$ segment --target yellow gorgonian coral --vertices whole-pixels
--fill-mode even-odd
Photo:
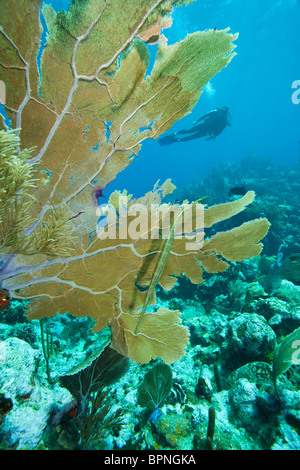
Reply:
[[[129,196],[127,190],[120,191],[116,190],[110,195],[108,203],[114,207],[115,209],[119,209],[121,199],[122,203],[128,205],[130,202],[133,196],[132,194],[130,195]]]
[[[51,6],[43,4],[42,11],[48,28],[47,43],[42,55],[40,73],[37,58],[39,53],[41,32],[40,11],[42,0],[1,0],[0,52],[1,79],[5,82],[7,91],[6,112],[21,141],[22,148],[35,146],[31,154],[15,151],[13,155],[20,172],[24,171],[24,186],[18,189],[7,183],[15,180],[7,162],[3,182],[1,223],[4,242],[0,256],[0,283],[13,297],[30,299],[29,318],[40,318],[66,312],[79,317],[88,315],[95,319],[95,329],[100,330],[107,325],[111,326],[113,347],[137,362],[147,362],[157,356],[170,363],[183,355],[188,339],[187,329],[181,324],[180,312],[161,309],[155,310],[155,290],[149,299],[140,327],[136,330],[138,319],[165,239],[152,237],[151,226],[142,226],[139,237],[99,237],[100,216],[97,198],[104,189],[109,192],[109,183],[137,157],[144,140],[157,138],[193,109],[208,81],[230,63],[234,55],[236,35],[230,34],[228,30],[196,32],[175,44],[167,45],[161,30],[171,24],[172,6],[190,2],[182,0],[125,0],[120,8],[120,0],[73,0],[67,12],[56,13]],[[172,289],[178,276],[184,274],[194,283],[202,283],[202,269],[211,272],[224,271],[232,260],[254,256],[261,251],[260,239],[267,233],[269,223],[262,219],[206,240],[201,249],[187,251],[185,237],[175,237],[159,278],[159,284],[165,289]],[[251,192],[238,202],[206,209],[202,226],[196,224],[195,229],[204,229],[244,209],[254,196]],[[136,201],[125,192],[113,193],[110,200],[114,208],[121,193],[130,207],[137,203],[146,208],[160,205],[164,196],[175,188],[168,180]],[[157,55],[151,74],[147,75],[150,58],[149,46],[158,41]],[[131,213],[127,223],[139,225]],[[4,202],[4,195],[11,191],[11,196]],[[160,234],[156,225],[154,233]]]

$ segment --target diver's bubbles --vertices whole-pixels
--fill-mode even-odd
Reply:
[[[209,96],[212,97],[216,94],[216,91],[211,82],[209,82],[205,85],[204,89]]]
[[[216,90],[210,80],[206,85],[205,85],[203,90],[206,96],[209,100],[210,101],[214,104],[216,96]]]

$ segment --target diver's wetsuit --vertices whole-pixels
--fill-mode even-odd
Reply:
[[[212,111],[206,114],[196,121],[191,129],[184,129],[168,136],[162,138],[158,141],[160,145],[167,145],[172,143],[179,142],[187,141],[203,137],[206,137],[206,140],[214,140],[226,127],[231,125],[230,122],[230,116],[229,111],[227,107],[223,107]],[[182,134],[191,134],[185,137],[181,137]]]

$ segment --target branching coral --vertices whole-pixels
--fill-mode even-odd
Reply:
[[[43,12],[49,32],[41,61],[41,77],[37,65],[41,27],[39,17],[42,0],[3,0],[0,33],[0,67],[7,91],[6,112],[14,128],[19,129],[23,148],[34,146],[35,150],[25,165],[34,179],[16,198],[30,204],[30,221],[18,223],[18,236],[10,236],[12,242],[1,251],[0,283],[16,298],[30,298],[29,318],[40,318],[66,312],[79,316],[91,315],[96,321],[96,330],[111,324],[113,348],[137,362],[146,362],[158,356],[168,363],[173,362],[183,354],[188,338],[187,329],[180,324],[180,312],[166,310],[146,311],[139,329],[135,332],[140,311],[162,247],[162,239],[151,239],[151,230],[145,230],[136,240],[130,237],[99,239],[96,230],[99,214],[95,205],[95,191],[100,194],[115,177],[134,160],[146,138],[157,138],[192,109],[201,95],[204,85],[233,59],[234,41],[237,37],[226,30],[197,32],[172,45],[167,45],[161,33],[162,28],[170,25],[172,5],[189,2],[165,0],[131,0],[120,5],[119,0],[73,0],[68,12],[55,13],[51,6],[43,6]],[[225,261],[235,261],[258,255],[262,247],[259,242],[266,234],[269,224],[264,218],[205,240],[201,250],[186,251],[186,238],[175,238],[159,279],[160,286],[170,290],[183,272],[194,283],[202,283],[202,269],[211,272],[223,271],[230,265]],[[194,225],[194,229],[204,229],[241,211],[254,200],[254,194],[250,192],[239,201],[206,209],[202,227]],[[147,207],[161,204],[163,195],[172,190],[171,184],[167,182],[137,201],[127,198],[129,208],[137,202]],[[150,75],[146,76],[150,58],[148,47],[154,40],[159,42],[156,60]],[[155,291],[147,304],[155,305]],[[16,237],[22,248],[17,250],[15,243]],[[53,242],[59,239],[61,243],[53,248]],[[68,215],[67,219],[61,216],[63,209]],[[4,207],[3,213],[6,218],[8,211]]]
[[[30,193],[30,189],[34,188],[35,184],[33,177],[33,165],[28,162],[33,150],[24,150],[18,153],[19,139],[13,132],[5,131],[0,131],[0,253],[15,254],[19,253],[27,255],[42,253],[49,256],[58,255],[63,256],[70,253],[72,235],[68,233],[70,237],[66,238],[68,227],[68,217],[65,208],[53,208],[49,213],[47,218],[41,219],[37,224],[31,213],[31,209],[34,203],[34,198]],[[30,229],[34,225],[34,231]],[[32,233],[26,234],[28,230]]]

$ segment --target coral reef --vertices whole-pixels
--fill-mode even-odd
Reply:
[[[108,420],[122,407],[122,422],[104,432],[100,438],[88,442],[88,448],[103,449],[197,450],[207,448],[207,435],[209,424],[209,410],[212,406],[215,411],[215,422],[212,449],[253,449],[299,449],[299,389],[300,381],[299,368],[293,366],[277,378],[278,399],[273,382],[272,363],[276,344],[274,340],[276,335],[278,344],[299,325],[299,289],[290,281],[282,280],[275,290],[268,293],[260,284],[263,280],[260,272],[260,257],[234,263],[233,268],[224,272],[222,276],[212,273],[202,285],[188,283],[182,276],[170,294],[159,288],[157,292],[158,307],[162,309],[175,308],[182,312],[182,320],[190,332],[190,343],[184,356],[171,365],[173,380],[172,391],[165,399],[155,420],[150,418],[151,411],[139,405],[138,390],[147,372],[155,366],[155,361],[143,366],[130,363],[128,372],[112,385],[112,392],[104,403],[109,407]],[[48,320],[53,336],[55,353],[51,360],[51,370],[53,377],[67,375],[72,368],[76,370],[81,363],[89,364],[101,346],[109,341],[110,335],[103,336],[101,342],[96,333],[92,333],[92,321],[89,317],[77,319],[68,315],[59,315]],[[43,430],[39,429],[36,448],[47,449],[72,449],[80,447],[77,418],[73,410],[75,395],[73,391],[70,406],[62,409],[46,408]],[[3,433],[3,425],[13,418],[12,411],[17,412],[19,406],[35,406],[30,398],[17,399],[11,394],[14,406],[3,410],[1,434],[4,447],[27,448],[26,442],[15,429],[11,438],[7,432]],[[34,382],[45,389],[44,393],[49,390],[45,362],[41,359]],[[26,325],[26,317],[20,313],[21,303],[13,300],[8,308],[18,307],[17,325]],[[42,358],[39,322],[32,319],[29,323],[35,327],[35,341],[41,350],[38,354]],[[29,422],[23,421],[22,435],[29,436],[30,432]],[[30,390],[25,389],[26,398]],[[15,325],[6,325],[10,329]]]
[[[213,170],[202,180],[195,180],[188,185],[176,189],[170,197],[171,200],[181,200],[185,198],[192,200],[197,198],[199,194],[205,194],[210,204],[218,204],[229,197],[232,201],[236,196],[230,195],[230,189],[243,184],[246,189],[255,191],[256,197],[254,203],[238,216],[238,222],[243,223],[247,217],[267,217],[271,223],[271,227],[267,236],[264,241],[264,255],[269,256],[277,256],[280,246],[285,259],[288,254],[299,253],[300,247],[298,228],[300,221],[299,207],[300,203],[300,169],[299,165],[289,166],[278,166],[269,159],[254,155],[247,155],[238,162],[227,161],[214,166]],[[299,284],[298,272],[294,265],[289,274]],[[222,228],[227,229],[231,227],[231,221],[229,220],[222,224]],[[270,187],[280,187],[280,192],[269,192]]]
[[[117,1],[85,2],[74,1],[67,12],[55,13],[51,6],[42,6],[48,30],[47,45],[42,54],[40,74],[36,61],[41,30],[39,15],[41,0],[24,3],[22,7],[14,1],[5,1],[0,32],[0,46],[4,52],[1,61],[8,92],[5,108],[17,137],[13,144],[17,149],[35,146],[31,158],[26,150],[13,156],[17,160],[26,155],[26,181],[13,196],[27,214],[21,201],[30,199],[30,219],[19,223],[24,231],[20,238],[19,227],[10,244],[10,251],[1,250],[0,283],[14,298],[30,298],[28,318],[40,318],[66,312],[80,317],[89,315],[96,320],[95,329],[100,330],[110,323],[112,334],[112,347],[137,362],[147,362],[159,356],[168,364],[183,355],[189,333],[181,323],[178,311],[163,310],[145,315],[141,325],[137,323],[146,294],[135,285],[138,277],[144,290],[150,284],[162,243],[157,239],[153,245],[150,234],[160,225],[145,231],[136,241],[131,236],[101,239],[97,226],[99,215],[99,200],[108,184],[134,159],[145,139],[158,137],[192,109],[201,95],[203,86],[233,59],[236,36],[226,31],[211,30],[188,35],[184,40],[167,46],[160,31],[170,23],[173,2],[161,0],[133,0],[120,10]],[[262,248],[260,241],[267,233],[269,225],[267,219],[257,219],[230,231],[217,234],[205,240],[203,249],[185,252],[183,246],[186,240],[175,240],[159,280],[162,288],[171,289],[176,277],[184,273],[195,283],[202,282],[202,268],[211,272],[223,271],[230,265],[224,260],[235,261],[256,256]],[[238,201],[213,207],[205,211],[204,225],[199,226],[193,218],[193,230],[211,226],[240,212],[254,200],[254,193],[250,192]],[[166,183],[136,201],[127,199],[130,212],[135,204],[161,203],[163,196],[170,192],[170,184]],[[156,59],[150,74],[146,76],[153,34],[159,43]],[[25,235],[30,251],[14,249],[14,240],[21,240]],[[156,304],[149,287],[150,305]],[[117,31],[107,25],[122,24]]]
[[[16,338],[8,338],[0,344],[5,354],[5,361],[0,361],[1,380],[0,385],[0,393],[12,401],[12,408],[5,416],[1,425],[1,445],[4,443],[6,449],[16,445],[18,449],[33,449],[37,446],[41,439],[50,415],[64,409],[67,410],[74,405],[74,400],[71,394],[65,389],[63,389],[56,384],[52,387],[37,374],[37,369],[40,356],[40,352],[36,349],[33,349],[28,343]]]
[[[239,164],[221,164],[203,182],[176,191],[169,179],[136,201],[126,190],[109,194],[109,184],[137,155],[145,139],[157,138],[194,107],[209,79],[232,61],[235,35],[216,30],[194,33],[172,47],[166,44],[161,30],[170,25],[172,7],[189,1],[154,0],[125,2],[122,10],[116,1],[73,0],[69,11],[56,14],[50,6],[42,6],[49,33],[39,72],[37,64],[41,27],[39,20],[40,1],[3,0],[0,35],[1,61],[7,92],[6,110],[15,131],[1,130],[1,167],[0,226],[4,241],[0,251],[1,308],[0,313],[0,449],[135,449],[139,450],[256,449],[300,449],[299,387],[300,373],[289,355],[280,355],[299,324],[299,231],[299,168],[279,170],[254,157]],[[202,246],[193,251],[185,249],[186,238],[175,237],[167,245],[162,237],[151,239],[148,225],[137,239],[101,239],[97,236],[100,202],[104,194],[111,206],[117,208],[122,197],[130,211],[139,203],[148,208],[154,203],[163,208],[160,223],[173,206],[165,198],[195,201],[194,206],[204,211],[200,225],[192,212],[193,229],[206,231]],[[152,407],[140,398],[147,378],[157,379],[154,372],[161,369],[160,357],[166,374],[158,377],[154,407],[160,410],[151,420]],[[147,75],[150,54],[148,48],[158,42],[158,53],[152,71]],[[240,198],[229,196],[230,188],[242,184],[249,190]],[[198,194],[206,194],[209,207],[197,202]],[[267,187],[281,187],[280,195],[269,195]],[[277,369],[275,390],[272,362]],[[153,278],[151,296],[146,295]],[[159,235],[159,223],[154,227]]]

